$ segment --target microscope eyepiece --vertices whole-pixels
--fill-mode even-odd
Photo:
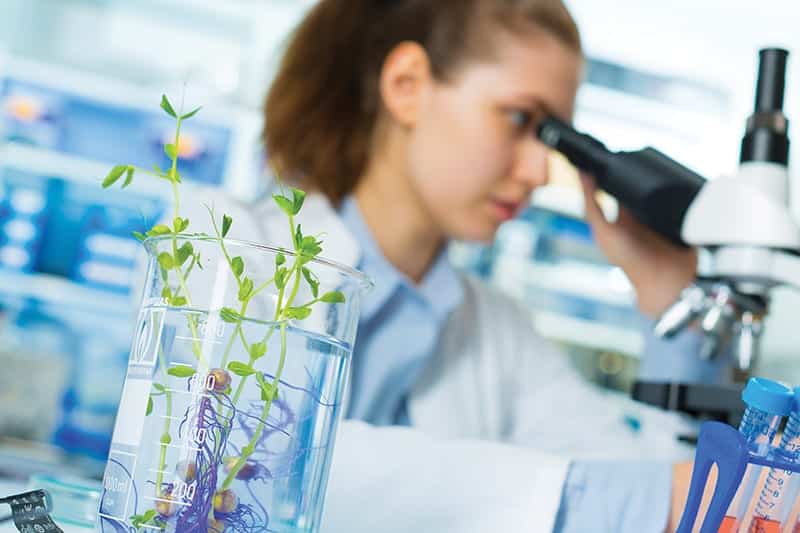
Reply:
[[[788,51],[777,48],[767,48],[759,51],[759,64],[754,113],[748,118],[745,134],[742,141],[740,159],[740,163],[757,162],[775,163],[787,167],[789,154],[788,121],[783,113],[783,109]]]
[[[706,180],[652,147],[632,152],[613,152],[608,150],[605,145],[593,137],[575,130],[569,125],[553,117],[546,117],[537,126],[537,136],[543,143],[560,152],[576,167],[593,175],[599,187],[613,196],[641,222],[678,244],[684,244],[681,238],[681,227],[688,207]]]
[[[782,111],[784,102],[785,80],[788,52],[787,50],[775,48],[760,49],[759,56],[760,60],[759,65],[755,105],[755,112],[767,112]]]
[[[567,157],[575,166],[596,176],[602,178],[606,173],[606,162],[609,152],[603,143],[589,135],[577,131],[567,124],[553,117],[547,116],[539,124],[537,130],[538,137],[544,143]]]

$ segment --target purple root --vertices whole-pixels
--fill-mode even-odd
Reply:
[[[269,525],[269,514],[265,507],[262,504],[260,500],[253,491],[251,483],[246,483],[247,489],[252,499],[256,504],[262,513],[265,518],[264,523]]]
[[[337,403],[330,403],[324,400],[321,390],[318,387],[308,388],[299,387],[291,384],[283,380],[279,380],[279,384],[288,389],[305,393],[315,401],[315,402],[324,407],[335,407]],[[264,377],[274,380],[275,376],[268,373],[264,373]],[[306,367],[305,371],[310,381],[313,381],[311,374]]]
[[[225,525],[225,532],[232,531],[238,533],[252,533],[270,531],[274,531],[267,528],[269,517],[265,510],[263,517],[256,513],[251,505],[239,504],[234,512],[230,513],[216,513],[215,517],[219,520],[223,521]]]
[[[270,483],[277,479],[293,476],[296,465],[305,463],[301,459],[313,449],[299,446],[297,430],[313,413],[298,419],[287,401],[287,395],[302,393],[319,406],[329,408],[337,405],[325,402],[320,389],[297,387],[280,379],[279,396],[274,399],[266,419],[262,419],[263,402],[251,402],[246,409],[237,409],[227,394],[211,391],[187,409],[178,427],[178,438],[186,438],[187,429],[205,430],[205,440],[194,457],[195,474],[194,481],[196,489],[190,504],[179,509],[173,517],[159,517],[166,522],[167,530],[182,533],[205,533],[209,531],[209,516],[225,523],[225,533],[251,533],[269,531],[270,514],[253,491],[253,482]],[[233,431],[241,431],[248,441],[255,435],[258,425],[263,425],[262,432],[247,460],[248,469],[247,478],[241,480],[241,487],[245,487],[256,506],[240,503],[232,513],[212,512],[214,496],[222,479],[220,473],[226,456],[241,457],[241,450],[228,440]],[[166,482],[161,491],[169,491],[175,487]],[[115,533],[128,533],[132,532],[115,527]],[[191,390],[193,380],[189,379],[186,387]],[[271,374],[264,374],[267,379],[275,379]]]
[[[183,437],[182,433],[190,418],[196,416],[195,428],[206,430],[206,438],[195,458],[195,474],[196,492],[190,505],[180,510],[176,516],[174,531],[182,533],[205,533],[208,529],[208,519],[211,513],[214,495],[217,490],[219,467],[222,463],[228,437],[231,430],[231,419],[224,419],[214,410],[211,397],[205,397],[200,400],[196,415],[192,413],[193,409],[188,409],[179,429],[179,436]],[[230,400],[224,394],[212,394],[214,398],[222,404],[231,404]]]

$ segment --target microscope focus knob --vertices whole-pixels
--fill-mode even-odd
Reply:
[[[701,287],[693,283],[692,285],[683,290],[680,297],[659,319],[655,326],[655,332],[657,336],[665,338],[671,338],[700,316],[703,311],[707,309],[710,304],[706,291]]]
[[[716,355],[730,334],[736,318],[736,309],[731,289],[725,285],[717,285],[713,303],[701,320],[700,325],[701,329],[706,336],[700,354],[703,359],[709,359]]]
[[[743,312],[739,322],[734,326],[734,353],[739,370],[743,371],[747,371],[751,369],[759,355],[760,351],[760,341],[763,328],[762,318],[749,311]]]

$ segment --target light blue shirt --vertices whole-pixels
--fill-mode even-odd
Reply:
[[[464,291],[460,277],[442,252],[420,285],[416,285],[386,260],[365,223],[354,199],[345,198],[340,210],[343,222],[359,243],[362,253],[357,267],[374,280],[375,288],[363,300],[358,336],[353,350],[350,401],[346,417],[363,420],[375,425],[408,425],[407,397],[424,366],[432,357],[447,318],[463,301]],[[626,462],[576,461],[571,464],[563,491],[555,529],[555,533],[592,532],[638,533],[662,531],[666,524],[671,494],[671,464],[651,462]],[[648,333],[642,367],[644,376],[664,381],[705,382],[717,381],[723,368],[721,363],[705,363],[697,357],[699,336],[685,332],[675,341],[663,341]]]
[[[341,207],[340,214],[346,226],[360,244],[361,254],[358,268],[373,279],[376,287],[365,296],[362,304],[358,335],[354,347],[351,365],[351,387],[349,408],[346,417],[359,419],[375,425],[409,424],[406,406],[407,395],[433,353],[447,319],[463,300],[462,282],[444,253],[440,254],[420,285],[416,285],[386,260],[365,223],[353,198],[346,198]]]

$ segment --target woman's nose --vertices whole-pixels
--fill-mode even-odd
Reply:
[[[546,185],[549,179],[548,172],[548,157],[550,149],[536,138],[531,137],[520,143],[512,175],[514,180],[523,183],[532,189]]]

